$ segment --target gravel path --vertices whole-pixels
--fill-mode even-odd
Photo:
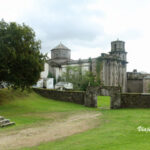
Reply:
[[[83,132],[89,129],[96,127],[99,122],[98,120],[99,120],[98,116],[102,115],[98,112],[87,112],[85,113],[75,114],[71,116],[64,120],[65,119],[61,119],[57,121],[55,121],[51,123],[46,123],[43,125],[42,126],[29,128],[13,132],[12,130],[12,132],[0,134],[0,150],[4,150],[15,149],[15,150],[22,147],[29,147],[37,145],[41,143],[42,142],[46,142],[55,140],[60,138],[69,136],[74,134],[77,133]]]

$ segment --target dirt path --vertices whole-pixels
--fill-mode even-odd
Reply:
[[[73,134],[82,132],[95,127],[99,123],[98,118],[101,114],[97,112],[88,112],[80,114],[75,114],[64,120],[63,119],[59,121],[48,124],[48,123],[43,125],[39,127],[31,128],[24,129],[19,131],[7,133],[0,135],[0,148],[1,150],[16,149],[23,147],[28,147],[37,145],[41,143],[42,142],[46,142],[56,140],[56,139],[72,135]]]

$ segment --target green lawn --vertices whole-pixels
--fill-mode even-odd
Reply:
[[[98,96],[97,99],[97,106],[101,108],[108,109],[110,108],[110,97],[108,96]]]
[[[10,119],[16,123],[16,125],[11,127],[5,128],[4,129],[0,128],[0,131],[9,130],[10,130],[13,128],[18,129],[16,128],[21,128],[28,125],[33,125],[40,122],[48,121],[52,121],[56,118],[55,117],[49,118],[43,116],[52,113],[59,113],[62,115],[56,115],[59,117],[66,117],[68,114],[73,113],[79,111],[87,111],[94,110],[85,107],[81,105],[71,103],[52,100],[42,97],[33,92],[32,93],[16,91],[4,89],[5,90],[0,90],[0,116],[5,116],[5,117]],[[60,119],[58,118],[57,118],[55,119]]]
[[[68,114],[68,113],[88,111],[100,111],[102,114],[100,118],[100,124],[97,128],[91,129],[85,132],[77,134],[64,138],[54,141],[45,143],[41,143],[40,145],[30,148],[22,148],[22,150],[150,150],[150,132],[147,133],[143,132],[138,132],[137,129],[138,126],[148,127],[150,128],[150,109],[124,109],[110,110],[112,109],[89,108],[76,104],[49,100],[38,95],[34,93],[28,94],[20,94],[20,92],[15,92],[15,94],[11,93],[12,92],[4,91],[8,93],[6,97],[2,96],[0,99],[7,98],[8,100],[4,104],[0,106],[0,114],[5,116],[16,122],[16,126],[4,129],[0,129],[0,132],[10,130],[15,130],[17,127],[20,128],[24,126],[33,125],[40,121],[45,121],[43,117],[40,118],[38,114],[44,113],[59,112]],[[105,100],[105,102],[101,102],[105,104],[109,104]],[[0,95],[5,92],[0,91]],[[12,94],[15,96],[8,96]],[[100,100],[104,101],[104,99]],[[33,115],[26,115],[31,114]]]
[[[138,126],[150,127],[150,110],[146,109],[125,109],[123,110],[106,110],[100,111],[104,114],[103,115],[101,119],[101,124],[97,128],[78,134],[65,138],[56,141],[45,143],[35,147],[31,148],[25,148],[21,150],[76,150],[150,150],[150,142],[149,144],[150,137],[150,133],[138,132],[137,129]]]

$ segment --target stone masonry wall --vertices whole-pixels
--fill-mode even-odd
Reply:
[[[143,93],[143,80],[141,79],[130,79],[132,80],[128,79],[127,82],[127,92],[132,93]]]
[[[63,101],[71,102],[84,105],[84,100],[85,92],[81,92],[73,91],[75,92],[69,91],[62,91],[50,90],[44,89],[34,88],[33,90],[37,93],[44,97],[56,100]]]
[[[92,107],[97,107],[97,97],[98,95],[103,96],[110,96],[111,98],[111,109],[115,109],[120,108],[121,99],[120,92],[121,94],[121,90],[120,87],[102,86],[99,86],[95,87],[88,87],[85,94],[85,106]]]
[[[140,94],[134,93],[136,94],[132,93],[123,93],[125,94],[121,94],[121,108],[150,108],[150,94],[146,94],[138,93]]]
[[[33,90],[37,93],[44,97],[56,100],[62,101],[71,102],[84,105],[90,107],[97,107],[97,97],[98,95],[102,95],[104,96],[109,95],[111,98],[111,107],[112,109],[121,108],[150,108],[150,94],[136,93],[124,93],[120,94],[120,92],[119,88],[103,87],[96,87],[92,88],[88,87],[90,88],[85,92],[81,92],[63,91],[50,90],[44,89],[34,88]]]
[[[149,93],[150,91],[150,78],[144,78],[143,81],[143,93]]]

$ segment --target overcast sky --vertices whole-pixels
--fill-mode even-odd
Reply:
[[[102,53],[106,53],[110,51],[110,43],[118,38],[126,42],[126,51],[128,52],[127,56],[129,64],[126,70],[131,71],[134,69],[138,69],[140,71],[150,72],[150,0],[0,0],[0,19],[4,18],[3,19],[8,22],[13,21],[20,23],[24,23],[28,25],[33,28],[36,33],[37,38],[42,41],[42,47],[41,52],[46,53],[50,52],[50,50],[61,42],[65,45],[72,50],[72,59],[95,57],[99,56]]]

